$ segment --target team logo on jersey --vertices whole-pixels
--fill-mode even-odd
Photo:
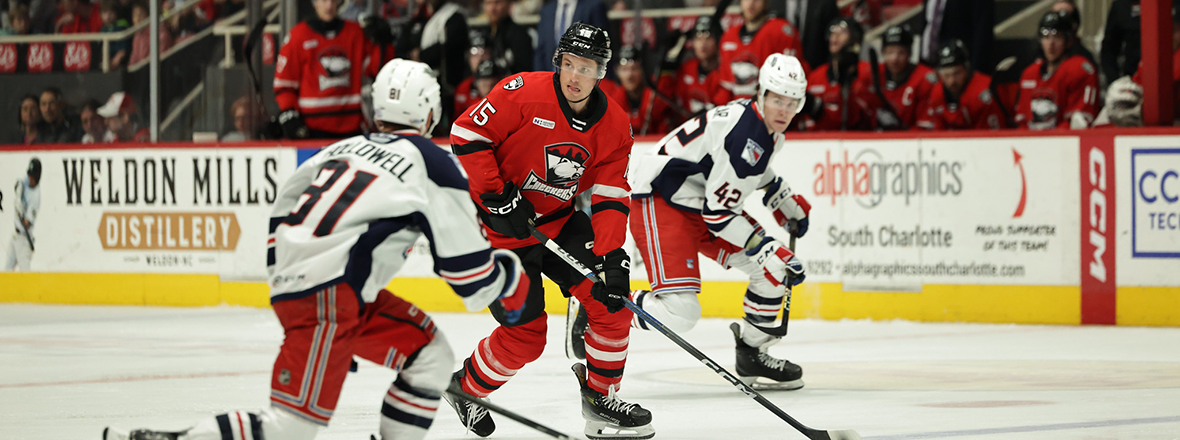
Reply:
[[[747,139],[745,146],[741,154],[741,158],[745,160],[750,166],[755,166],[764,155],[765,151],[760,145],[751,139]]]
[[[578,186],[578,180],[584,173],[590,154],[586,148],[574,143],[560,143],[545,147],[547,172],[544,180],[531,170],[525,182],[521,187],[521,191],[536,191],[563,201],[569,201],[577,194]]]
[[[337,87],[349,87],[351,78],[350,72],[352,65],[346,53],[341,48],[333,46],[326,49],[319,54],[319,62],[322,69],[322,73],[319,77],[319,86],[320,90],[324,90]]]
[[[504,89],[509,91],[518,89],[523,86],[523,80],[522,76],[518,76],[514,78],[503,86]]]

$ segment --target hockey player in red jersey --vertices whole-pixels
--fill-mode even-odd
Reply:
[[[311,0],[317,15],[299,23],[291,31],[282,47],[275,67],[274,92],[280,112],[278,119],[285,137],[292,139],[313,138],[341,138],[361,134],[365,123],[361,107],[362,76],[374,77],[381,62],[373,56],[379,53],[365,37],[361,28],[356,22],[340,19],[336,14],[341,0]]]
[[[877,112],[878,125],[884,129],[914,129],[920,111],[923,110],[931,92],[938,81],[934,70],[922,64],[915,64],[910,61],[912,44],[914,39],[913,34],[904,26],[890,26],[882,37],[882,49],[883,61],[879,67],[879,74],[882,81],[882,94],[889,105],[882,105]]]
[[[1024,70],[1020,82],[1020,94],[1015,120],[1017,127],[1038,130],[1057,128],[1086,128],[1092,123],[1099,110],[1098,99],[1098,76],[1094,64],[1077,50],[1080,44],[1075,35],[1075,27],[1069,15],[1050,11],[1041,20],[1039,26],[1039,45],[1043,52],[1043,56]]]
[[[802,45],[800,36],[794,27],[788,21],[769,15],[769,0],[739,0],[744,25],[730,27],[722,36],[720,50],[720,74],[721,88],[714,93],[713,103],[720,106],[731,100],[752,97],[757,89],[759,68],[767,57],[775,52],[793,56],[802,56]],[[809,68],[804,63],[804,72]]]
[[[940,81],[931,93],[924,110],[918,119],[917,126],[922,129],[933,130],[996,129],[1007,127],[1007,119],[1000,104],[993,94],[991,88],[991,77],[984,73],[976,71],[970,65],[970,58],[964,43],[955,38],[940,46],[936,54],[936,66]]]
[[[660,96],[649,87],[644,77],[646,73],[642,56],[634,46],[625,46],[620,50],[616,71],[621,87],[608,97],[615,101],[629,117],[633,135],[663,134],[668,131],[676,115],[668,102],[663,99],[671,92],[673,78],[669,75],[661,75],[657,85],[664,97]]]
[[[865,61],[859,59],[860,46],[863,38],[863,30],[856,21],[845,17],[837,17],[829,27],[829,50],[832,55],[829,63],[819,66],[807,76],[808,92],[814,99],[809,113],[801,126],[810,131],[869,130],[876,128],[876,112],[881,103],[874,91],[872,71],[876,67]]]
[[[604,76],[611,54],[607,32],[579,21],[566,29],[551,60],[558,72],[532,72],[508,76],[484,99],[455,121],[451,131],[452,147],[471,179],[471,196],[481,207],[479,212],[493,246],[518,254],[533,285],[519,322],[507,322],[499,305],[490,307],[500,326],[481,342],[454,377],[464,391],[481,398],[497,390],[527,364],[537,359],[544,349],[547,320],[541,274],[553,280],[565,295],[577,298],[584,307],[590,325],[584,336],[586,363],[573,365],[580,382],[586,435],[595,438],[649,438],[654,436],[650,411],[617,398],[627,352],[631,313],[621,302],[629,290],[629,257],[623,249],[629,190],[624,176],[632,143],[627,115],[596,87]],[[603,283],[593,284],[530,236],[532,225],[603,276]],[[473,405],[452,401],[461,421],[477,435],[488,437],[496,427],[487,412]],[[574,198],[585,191],[591,193],[590,216],[574,208]]]
[[[698,18],[688,43],[692,48],[694,56],[684,61],[677,71],[675,95],[681,107],[694,115],[714,107],[713,95],[720,87],[720,64],[718,39],[722,36],[720,24],[709,15],[705,15]]]
[[[801,63],[796,58],[773,53],[759,72],[760,93],[756,100],[739,100],[713,109],[689,121],[654,145],[634,147],[627,176],[632,188],[632,206],[639,210],[630,217],[630,229],[645,264],[652,291],[632,291],[632,301],[676,333],[690,330],[700,318],[700,258],[711,258],[726,268],[736,268],[748,275],[750,280],[743,304],[746,316],[743,326],[732,324],[736,346],[736,373],[746,382],[775,388],[794,389],[802,387],[802,368],[785,360],[773,358],[766,351],[781,338],[767,329],[775,319],[790,288],[804,280],[804,266],[784,243],[766,235],[759,223],[745,213],[744,206],[760,188],[766,191],[762,200],[780,224],[792,229],[795,236],[803,236],[807,229],[809,205],[801,195],[793,195],[783,179],[776,176],[770,165],[785,146],[784,132],[803,105],[807,85]],[[649,330],[648,324],[635,318],[633,326]]]
[[[511,252],[493,249],[483,236],[467,191],[467,182],[454,157],[421,135],[431,131],[441,110],[440,88],[430,68],[422,63],[397,59],[384,66],[374,82],[372,94],[378,133],[354,137],[329,145],[301,165],[281,188],[270,219],[268,262],[271,304],[286,334],[271,376],[271,407],[257,412],[231,412],[202,420],[190,429],[176,432],[106,428],[103,440],[311,440],[330,420],[354,355],[399,372],[381,404],[379,429],[381,440],[423,440],[448,385],[455,358],[445,336],[422,310],[384,289],[403,265],[410,247],[423,235],[429,240],[436,273],[462,297],[467,310],[476,311],[493,304],[512,320],[519,317],[531,286],[520,260]]]

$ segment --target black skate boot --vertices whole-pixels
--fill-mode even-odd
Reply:
[[[736,372],[743,382],[758,390],[792,390],[799,389],[804,386],[801,367],[786,360],[774,358],[760,348],[747,345],[741,338],[741,325],[733,322],[730,327],[736,342]]]
[[[108,427],[103,430],[103,440],[177,440],[179,436],[185,433],[184,431],[178,432],[171,432],[155,431],[144,429],[139,429],[128,432],[116,428]]]
[[[572,360],[586,360],[584,335],[588,325],[588,318],[585,309],[576,298],[570,297],[568,303],[565,341],[566,339],[566,357]]]
[[[650,412],[637,404],[628,403],[615,396],[613,390],[606,396],[588,387],[586,380],[586,365],[577,362],[572,368],[580,383],[582,398],[582,414],[586,422],[584,433],[589,438],[595,440],[634,439],[648,439],[654,437],[655,432],[651,424],[652,417]]]
[[[460,422],[470,431],[481,437],[487,437],[493,433],[495,429],[495,424],[486,408],[463,400],[455,397],[451,393],[452,389],[462,390],[460,382],[464,375],[464,370],[461,369],[453,374],[451,386],[449,390],[443,394],[444,399],[455,409],[458,415]]]

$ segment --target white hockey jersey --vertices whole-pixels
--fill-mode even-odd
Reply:
[[[633,198],[649,197],[657,194],[673,206],[686,211],[700,213],[711,232],[731,244],[743,248],[757,228],[742,214],[744,203],[751,194],[770,183],[776,177],[769,167],[773,154],[782,149],[783,133],[771,133],[749,99],[720,106],[686,122],[655,144],[637,145],[633,148],[628,173]]]
[[[33,236],[33,232],[39,211],[41,197],[40,186],[32,187],[27,177],[17,181],[14,188],[15,196],[15,204],[14,208],[15,214],[15,233],[18,235],[24,235],[26,229],[20,220],[23,219],[29,222],[28,231],[30,241]]]
[[[331,285],[347,283],[367,302],[374,301],[378,292],[387,286],[405,262],[408,252],[421,234],[429,240],[436,271],[462,297],[468,310],[480,310],[494,300],[515,280],[493,257],[489,242],[483,234],[468,192],[467,178],[453,155],[421,136],[395,133],[352,137],[326,147],[302,164],[281,188],[271,215],[268,255],[268,269],[272,303],[304,296]]]

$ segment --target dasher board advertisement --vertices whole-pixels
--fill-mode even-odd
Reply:
[[[52,272],[166,273],[218,274],[227,279],[260,280],[265,278],[267,219],[279,185],[295,169],[294,149],[272,148],[161,148],[139,149],[23,151],[0,153],[0,232],[0,244],[5,252],[5,260],[17,260],[0,269]],[[40,179],[32,186],[30,167],[39,168]],[[16,227],[30,220],[28,229]]]
[[[1180,286],[1180,218],[1180,138],[1173,136],[1117,136],[1115,140],[1118,197],[1117,228],[1120,239],[1117,251],[1118,283],[1124,286]]]

